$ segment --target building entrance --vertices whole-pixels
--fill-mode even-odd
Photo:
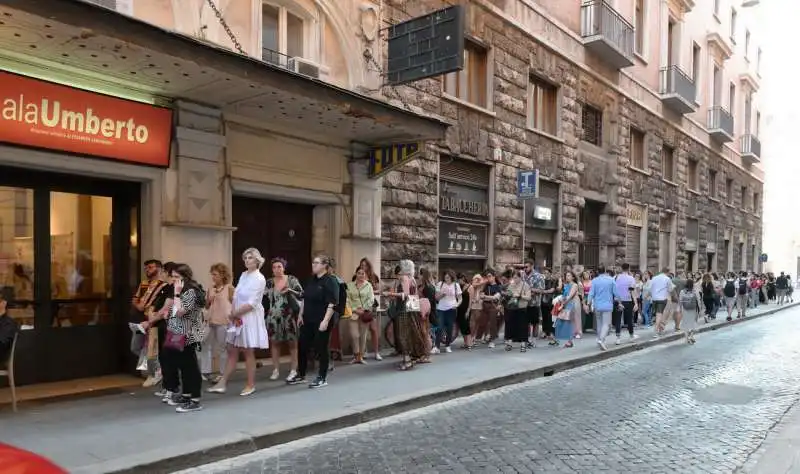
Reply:
[[[0,167],[0,284],[11,299],[7,312],[22,328],[17,349],[17,380],[20,385],[97,376],[129,371],[136,366],[129,349],[130,333],[127,327],[132,292],[138,282],[140,257],[138,249],[140,192],[138,183],[92,179],[76,176]]]
[[[302,284],[311,274],[313,213],[313,206],[309,205],[267,200],[234,195],[232,207],[232,221],[237,230],[233,233],[232,258],[232,266],[235,280],[244,270],[242,254],[247,248],[256,247],[268,261],[273,258],[280,257],[288,262],[287,272],[297,277]],[[272,273],[268,262],[261,270],[268,279]]]

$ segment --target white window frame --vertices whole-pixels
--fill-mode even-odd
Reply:
[[[642,0],[642,13],[644,20],[642,23],[643,27],[642,38],[643,38],[642,45],[642,51],[636,51],[635,45],[636,41],[634,36],[634,55],[640,58],[645,64],[649,59],[649,52],[650,44],[649,31],[648,18],[650,7],[650,0]],[[634,17],[634,28],[637,23],[638,19]],[[635,14],[635,3],[634,5],[634,16]]]
[[[285,55],[287,48],[287,14],[291,13],[303,21],[303,51],[302,58],[315,62],[320,63],[321,53],[324,49],[321,32],[324,27],[324,16],[320,10],[310,12],[292,0],[252,0],[253,21],[252,27],[256,34],[253,34],[252,55],[257,58],[262,59],[263,39],[263,31],[262,27],[263,15],[262,5],[269,5],[279,9],[279,24],[278,52]]]

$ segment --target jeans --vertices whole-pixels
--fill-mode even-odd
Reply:
[[[319,331],[319,326],[320,322],[310,321],[306,321],[300,328],[298,347],[298,368],[297,372],[299,377],[305,377],[308,365],[309,356],[312,348],[318,358],[318,376],[322,379],[326,379],[330,362],[330,352],[329,345],[331,332],[333,321],[329,321],[329,326],[326,331]]]
[[[595,319],[595,323],[597,334],[597,343],[603,343],[608,335],[611,322],[612,318],[612,311],[596,311],[595,309],[594,313]]]
[[[201,396],[201,386],[202,382],[197,352],[198,348],[198,344],[189,344],[181,351],[164,347],[162,351],[175,380],[180,380],[183,395],[192,399],[199,399]],[[170,387],[165,384],[165,389],[172,391]],[[164,367],[162,367],[162,372],[164,371]]]
[[[633,316],[633,311],[634,301],[623,301],[622,304],[623,308],[621,312],[617,307],[613,312],[612,315],[613,326],[614,325],[617,337],[619,337],[621,333],[621,328],[624,318],[624,323],[627,328],[630,335],[634,335]]]
[[[162,374],[162,388],[172,393],[178,393],[180,385],[179,371],[174,362],[174,358],[170,357],[167,353],[170,349],[166,349],[162,346],[166,339],[166,321],[159,321],[156,326],[158,330],[159,350],[158,359]]]
[[[226,345],[227,325],[210,324],[208,330],[208,335],[202,347],[201,358],[201,373],[206,374],[211,374],[213,370],[213,361],[216,356],[218,359],[218,369],[220,373],[225,371],[227,360],[227,350]]]
[[[748,302],[748,294],[737,294],[737,305],[738,311],[737,311],[739,315],[744,316],[747,308]]]
[[[651,303],[650,299],[645,299],[643,302],[642,314],[643,316],[643,324],[648,327],[651,323]]]
[[[438,349],[443,339],[446,340],[445,346],[449,346],[453,343],[452,338],[454,324],[457,314],[457,308],[453,308],[448,310],[437,310],[438,325],[440,329],[437,334],[435,345]]]

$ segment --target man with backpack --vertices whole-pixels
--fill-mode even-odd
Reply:
[[[723,293],[726,305],[728,315],[726,319],[731,322],[732,318],[733,309],[736,303],[737,287],[736,276],[732,271],[727,275],[723,289]]]
[[[737,301],[736,303],[738,316],[739,320],[745,316],[747,306],[748,306],[750,286],[747,272],[741,272],[736,285]]]
[[[783,271],[777,278],[775,283],[776,287],[777,301],[778,305],[783,305],[786,300],[786,296],[788,291],[789,285],[789,280]]]

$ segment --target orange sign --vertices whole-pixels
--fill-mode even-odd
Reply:
[[[78,154],[108,158],[146,165],[168,167],[172,127],[172,110],[89,92],[0,71],[0,142],[58,150]]]

